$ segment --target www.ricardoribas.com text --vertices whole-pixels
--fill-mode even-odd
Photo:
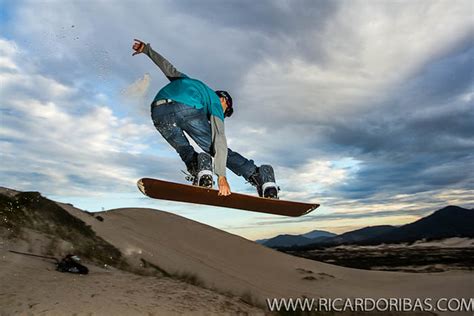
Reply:
[[[426,312],[434,312],[438,311],[443,312],[474,312],[474,298],[464,299],[466,298],[439,298],[441,299],[423,298],[416,299],[410,298],[379,298],[375,299],[369,298],[266,298],[267,306],[270,311],[322,311],[326,312],[337,311],[346,311],[365,312],[376,311],[383,312],[387,311],[402,312],[413,312],[417,311]]]

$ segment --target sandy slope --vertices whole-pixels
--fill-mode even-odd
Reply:
[[[119,248],[133,260],[137,261],[142,257],[170,272],[189,272],[197,275],[207,286],[231,292],[237,295],[250,294],[263,303],[267,297],[359,297],[393,297],[430,298],[435,299],[445,297],[468,298],[474,296],[474,276],[473,272],[459,271],[431,274],[414,274],[393,272],[367,271],[340,267],[283,254],[242,238],[170,213],[148,209],[121,209],[100,213],[105,220],[101,222],[73,207],[62,204],[69,212],[89,223],[99,235]]]
[[[0,316],[9,315],[165,315],[231,315],[240,314],[263,315],[264,311],[244,302],[241,297],[233,296],[229,293],[222,294],[218,292],[168,277],[143,276],[115,269],[109,266],[97,266],[89,262],[83,262],[90,270],[90,274],[86,276],[56,272],[54,260],[27,256],[9,252],[11,250],[40,254],[47,253],[52,239],[56,240],[56,249],[62,249],[64,254],[69,252],[73,247],[72,243],[23,227],[21,240],[1,237],[6,235],[6,231],[0,226]],[[70,207],[73,213],[82,219],[97,221],[93,217],[82,211]],[[0,193],[10,196],[17,195],[17,191],[0,187]]]
[[[5,247],[0,247],[0,315],[135,315],[180,315],[184,314],[197,315],[216,315],[244,313],[263,315],[263,311],[242,302],[239,298],[225,296],[218,293],[169,278],[160,278],[141,276],[109,268],[99,267],[87,264],[90,269],[90,274],[86,276],[55,272],[53,261],[23,256],[7,252]]]

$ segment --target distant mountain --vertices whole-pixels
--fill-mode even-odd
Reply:
[[[369,239],[374,238],[381,235],[392,231],[397,228],[395,226],[387,225],[381,225],[377,226],[372,226],[344,233],[331,238],[324,239],[317,242],[325,246],[328,246],[344,244],[352,244],[360,242]]]
[[[279,247],[283,247],[300,246],[310,244],[323,239],[331,237],[336,236],[336,234],[329,232],[321,230],[314,230],[305,234],[297,235],[283,234],[272,238],[262,239],[256,240],[256,242],[266,246],[275,248]]]
[[[282,235],[279,235],[264,242],[263,245],[274,248],[279,247],[284,247],[301,246],[306,245],[312,243],[312,239],[304,237],[300,235],[291,235],[286,234]]]
[[[428,216],[409,224],[405,225],[372,238],[363,241],[362,244],[396,243],[407,242],[411,242],[423,239],[442,239],[452,237],[465,237],[474,238],[474,210],[471,210],[456,206],[448,206],[439,210]]]
[[[333,237],[338,235],[336,234],[321,230],[313,230],[313,231],[300,235],[301,236],[311,239],[322,237]]]
[[[282,235],[269,239],[262,243],[265,246],[276,248],[296,247],[302,250],[306,250],[319,247],[328,247],[345,244],[372,245],[370,244],[393,243],[412,242],[424,239],[431,240],[448,238],[453,237],[461,237],[474,238],[474,209],[471,210],[456,206],[447,206],[426,217],[420,219],[412,223],[401,226],[382,225],[363,228],[338,235],[322,231],[314,231],[300,235]],[[313,238],[307,237],[318,236]]]
[[[264,239],[259,239],[254,241],[259,244],[263,244],[270,239],[268,238]]]

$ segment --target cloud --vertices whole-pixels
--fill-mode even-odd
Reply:
[[[472,107],[472,38],[469,32],[472,27],[467,2],[460,2],[456,5],[417,3],[407,7],[384,3],[368,7],[359,1],[338,8],[322,30],[313,30],[321,41],[316,44],[328,57],[307,59],[301,54],[294,54],[284,60],[270,55],[246,74],[242,107],[237,103],[235,119],[240,119],[252,125],[238,130],[241,138],[232,142],[234,147],[253,154],[252,148],[258,148],[257,158],[266,157],[290,170],[283,176],[286,187],[291,189],[296,179],[288,181],[287,174],[303,174],[313,160],[327,161],[352,158],[358,165],[345,180],[323,192],[335,198],[352,198],[363,199],[385,191],[394,194],[415,194],[444,187],[472,188],[471,177],[472,155],[473,148]],[[313,184],[300,192],[300,196],[305,197],[320,186]],[[315,199],[327,200],[323,194],[314,194]]]
[[[1,38],[0,42],[6,63],[12,65],[11,71],[0,74],[2,101],[1,107],[2,119],[1,136],[2,162],[1,169],[4,185],[13,184],[20,189],[35,189],[42,188],[49,194],[95,194],[112,190],[119,191],[127,191],[137,178],[137,174],[151,173],[152,166],[156,167],[169,158],[154,157],[146,153],[148,146],[143,140],[151,136],[154,131],[148,126],[137,124],[126,118],[117,118],[109,105],[99,102],[93,97],[84,97],[76,99],[83,91],[73,86],[69,86],[36,72],[25,72],[22,65],[15,62],[19,54],[12,42]]]
[[[361,198],[381,190],[389,192],[412,193],[427,191],[450,186],[473,189],[473,171],[474,127],[470,122],[474,121],[473,102],[469,97],[473,84],[473,78],[468,74],[474,65],[471,55],[474,47],[467,48],[463,46],[455,47],[451,54],[428,65],[414,77],[398,87],[396,93],[389,95],[386,103],[379,105],[372,111],[366,111],[356,118],[339,118],[331,128],[326,130],[326,134],[331,143],[336,144],[352,154],[361,162],[357,177],[341,189],[351,196]],[[458,84],[452,85],[453,79]]]
[[[320,203],[322,198],[333,190],[334,187],[347,181],[358,168],[357,162],[349,159],[340,161],[326,161],[318,159],[313,159],[302,165],[297,168],[279,167],[276,168],[276,174],[282,179],[278,182],[283,189],[281,196],[282,199]]]
[[[336,1],[301,1],[297,3],[282,1],[169,1],[132,3],[84,2],[80,1],[56,2],[20,1],[8,7],[9,19],[2,24],[2,29],[12,41],[2,40],[0,61],[2,98],[2,151],[7,153],[8,168],[3,169],[10,182],[27,183],[28,175],[46,185],[51,179],[58,183],[69,183],[86,191],[90,185],[103,189],[111,183],[125,183],[140,175],[165,175],[172,180],[179,177],[169,166],[181,166],[179,159],[150,124],[149,101],[167,80],[146,56],[131,56],[132,39],[136,37],[148,42],[180,70],[217,88],[230,90],[235,102],[235,114],[225,122],[229,147],[260,164],[269,163],[274,166],[284,195],[289,198],[319,201],[328,212],[353,212],[374,209],[396,211],[405,208],[414,210],[414,203],[424,207],[455,200],[459,205],[473,199],[466,193],[473,189],[473,84],[472,3],[460,0],[455,2],[437,1],[396,2]],[[126,100],[119,94],[138,78],[143,78],[136,98]],[[98,183],[84,173],[103,172],[104,182]],[[31,165],[31,170],[24,170],[23,165]]]

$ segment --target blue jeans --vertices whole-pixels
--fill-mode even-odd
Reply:
[[[188,168],[196,158],[197,154],[191,145],[183,132],[185,131],[198,145],[204,151],[209,154],[213,155],[211,137],[211,125],[204,110],[191,107],[181,103],[174,102],[172,103],[152,107],[151,112],[152,119],[156,128],[165,139],[178,153],[181,158]],[[256,170],[256,166],[253,161],[247,159],[238,153],[228,149],[227,167],[232,171],[239,176],[243,176],[247,180]]]

